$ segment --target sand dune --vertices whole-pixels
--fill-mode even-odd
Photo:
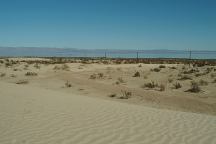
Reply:
[[[18,85],[0,82],[0,88],[0,143],[3,144],[68,144],[146,144],[167,144],[169,143],[182,144],[186,143],[191,144],[216,144],[216,117],[206,115],[157,109],[117,102],[71,94],[60,92],[24,85]]]

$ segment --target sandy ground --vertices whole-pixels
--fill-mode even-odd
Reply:
[[[67,144],[71,143],[82,144],[88,144],[92,143],[97,144],[147,144],[151,143],[158,144],[165,144],[169,143],[182,144],[201,144],[205,143],[212,144],[216,144],[216,117],[198,114],[157,109],[105,100],[60,92],[27,86],[4,83],[0,82],[1,89],[0,94],[0,144],[25,144],[29,143],[34,144]]]
[[[92,64],[75,63],[59,64],[28,64],[24,62],[15,63],[8,66],[4,60],[0,65],[0,144],[7,144],[34,143],[38,144],[53,143],[59,144],[76,143],[92,143],[97,144],[116,143],[120,144],[131,143],[188,143],[216,143],[216,94],[215,84],[216,72],[214,66],[194,67],[192,68],[187,65],[177,64],[165,64],[165,68],[161,68],[159,73],[151,70],[159,67],[159,64]],[[206,81],[199,85],[201,91],[197,93],[190,92],[186,92],[190,87],[192,81],[200,82],[201,80]],[[164,85],[165,90],[161,91],[157,88],[144,88],[142,85],[153,81],[159,85]],[[187,71],[194,69],[197,71],[187,74],[191,79],[183,80],[178,79]],[[174,90],[173,86],[176,82],[180,83],[182,87]],[[140,77],[133,77],[136,72],[140,73]],[[129,97],[125,98],[125,93],[130,93]],[[30,71],[30,76],[25,75]],[[35,59],[39,61],[44,59]]]

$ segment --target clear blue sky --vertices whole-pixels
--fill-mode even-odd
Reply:
[[[216,0],[0,0],[0,46],[52,47],[94,48],[129,49],[182,49],[184,50],[189,48],[193,50],[216,50]]]

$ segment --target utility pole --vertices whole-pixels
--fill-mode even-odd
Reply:
[[[104,56],[106,60],[107,57],[107,52],[105,50],[105,55]]]
[[[139,60],[139,53],[138,50],[136,54],[137,56],[137,64]]]

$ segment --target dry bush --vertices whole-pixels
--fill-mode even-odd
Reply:
[[[107,95],[112,98],[118,96],[115,94],[109,94],[111,95]]]
[[[29,76],[36,76],[39,75],[35,72],[28,72],[24,75]]]
[[[93,79],[100,78],[98,79],[104,78],[104,74],[102,73],[96,73],[98,74],[95,73],[91,75],[90,75],[89,79]]]
[[[69,66],[67,64],[63,64],[61,67],[62,70],[64,70],[68,71],[69,70]]]
[[[96,74],[92,74],[92,76],[91,74],[89,78],[92,79],[96,79],[97,77],[97,75]]]
[[[17,84],[28,84],[30,82],[27,80],[20,80],[15,83]]]
[[[151,69],[151,71],[156,72],[160,72],[161,69],[159,68],[153,68],[155,69]]]
[[[162,68],[166,68],[166,66],[164,65],[160,65],[159,68],[161,69]]]
[[[178,89],[182,87],[180,83],[177,82],[173,84],[173,87],[176,89]]]
[[[54,66],[53,70],[60,70],[61,68],[62,67],[55,65],[57,66]]]
[[[133,77],[140,77],[140,73],[138,71],[134,73],[136,74],[133,75]]]
[[[161,84],[159,86],[159,91],[165,91],[165,85]]]
[[[0,77],[5,77],[6,75],[6,73],[0,73]]]
[[[212,73],[211,75],[211,79],[212,78],[216,77],[216,73]]]
[[[121,94],[123,94],[118,98],[123,99],[129,99],[132,95],[132,93],[128,91],[125,91],[121,90]]]
[[[70,84],[68,80],[65,84],[65,87],[72,87],[71,82]]]
[[[10,77],[14,77],[12,78],[18,77],[14,74],[11,74]]]
[[[216,79],[214,79],[212,83],[216,83]]]
[[[158,85],[158,84],[153,81],[152,81],[148,83],[144,83],[146,84],[142,85],[142,88],[151,88],[151,89],[159,86]]]
[[[142,67],[141,63],[140,65],[139,63],[138,67]]]
[[[144,79],[148,79],[148,76],[146,75],[145,74]]]
[[[187,71],[182,72],[185,74],[191,74],[197,72],[199,72],[199,70],[195,69],[191,69]]]
[[[34,63],[34,67],[37,69],[40,69],[40,65],[37,63],[35,65]]]
[[[173,78],[168,78],[168,82],[171,83],[173,82]]]
[[[199,82],[199,83],[201,86],[205,86],[208,85],[208,82],[204,80],[201,79]]]
[[[13,64],[10,62],[6,62],[5,65],[5,67],[11,67]]]
[[[181,77],[177,80],[192,80],[192,78],[188,75],[178,75]]]
[[[201,89],[198,84],[197,82],[193,81],[191,83],[191,88],[186,91],[189,92],[197,93],[201,91]]]
[[[122,77],[120,77],[116,80],[120,83],[125,83],[125,82]]]
[[[178,69],[176,67],[172,66],[173,67],[168,67],[171,69]]]
[[[103,78],[104,76],[104,74],[102,73],[98,73],[98,78]]]

